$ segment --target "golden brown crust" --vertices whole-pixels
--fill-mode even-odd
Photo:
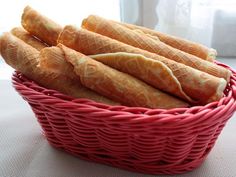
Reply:
[[[64,51],[66,60],[72,64],[76,73],[80,78],[82,84],[87,87],[109,98],[128,106],[137,106],[153,108],[164,108],[166,109],[171,108],[184,107],[188,106],[188,104],[154,88],[135,78],[127,74],[118,71],[105,65],[90,58],[80,53],[73,50],[62,45],[57,45]]]
[[[139,54],[134,54],[122,52],[119,52],[115,53],[110,53],[94,55],[88,56],[102,63],[118,70],[122,72],[127,73],[149,84],[150,85],[163,91],[172,94],[189,102],[194,102],[189,96],[185,94],[181,86],[181,85],[170,69],[164,64],[163,63],[156,60],[151,59]]]
[[[172,47],[159,40],[156,40],[140,33],[138,33],[124,26],[109,20],[94,15],[90,15],[87,19],[83,20],[82,27],[86,29],[100,34],[117,40],[124,43],[128,44],[141,49],[163,56],[167,58],[194,68],[210,74],[224,78],[229,82],[230,75],[230,71],[211,62],[206,61],[201,59],[200,58]],[[214,51],[209,49],[209,53]]]
[[[184,92],[193,99],[203,104],[208,103],[210,98],[214,95],[222,79],[219,78],[200,71],[193,68],[177,62],[167,59],[166,58],[132,46],[122,43],[118,41],[96,33],[94,33],[84,29],[77,29],[72,26],[66,26],[58,40],[67,46],[76,50],[84,54],[89,55],[105,53],[124,52],[140,54],[146,57],[154,59],[159,61],[163,63],[170,68],[175,76],[178,80],[181,85]],[[217,97],[216,100],[220,99],[222,97]],[[213,63],[207,62],[208,65]],[[221,96],[224,94],[222,92]]]
[[[48,46],[46,44],[42,42],[38,39],[31,35],[26,31],[22,28],[20,27],[16,27],[12,29],[11,32],[12,34],[22,40],[26,43],[30,45],[36,49],[40,51],[42,49]]]
[[[65,94],[78,98],[87,98],[95,101],[113,105],[117,105],[118,103],[112,101],[104,97],[99,95],[92,91],[82,86],[78,80],[73,80],[69,78],[64,75],[48,70],[44,68],[38,67],[40,55],[40,52],[31,46],[9,33],[4,33],[0,40],[0,52],[4,60],[11,66],[22,73],[30,79],[31,79],[43,86],[47,88],[54,89],[59,91]]]
[[[138,29],[144,32],[145,33],[155,36],[156,36],[163,42],[171,46],[180,50],[196,56],[208,61],[214,61],[215,58],[217,54],[216,50],[212,49],[198,43],[193,42],[182,38],[171,35],[165,34],[158,31],[153,30],[140,26],[124,23],[116,22],[130,29]]]
[[[56,45],[57,43],[57,39],[62,29],[62,27],[61,26],[50,19],[42,15],[33,9],[29,6],[26,6],[22,15],[21,22],[22,26],[31,34],[35,36],[46,43],[50,45]]]
[[[73,67],[70,63],[65,60],[65,56],[62,50],[59,48],[55,46],[51,47],[48,47],[40,51],[40,59],[39,63],[40,67],[50,70],[54,72],[66,75],[71,78],[75,79],[79,79],[78,78],[73,71]]]

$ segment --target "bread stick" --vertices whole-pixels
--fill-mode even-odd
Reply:
[[[12,29],[11,32],[12,34],[22,40],[26,43],[30,45],[39,51],[44,48],[48,46],[47,45],[38,39],[31,35],[26,31],[22,28],[18,27],[16,27]]]
[[[35,36],[46,43],[50,45],[56,45],[57,43],[57,39],[62,29],[62,27],[61,26],[50,19],[44,16],[30,7],[31,6],[26,6],[23,12],[21,19],[21,23],[24,28],[31,34]]]

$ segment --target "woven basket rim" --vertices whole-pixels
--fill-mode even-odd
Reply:
[[[194,117],[198,117],[202,115],[209,114],[213,111],[218,112],[217,110],[228,109],[233,109],[232,112],[234,112],[236,108],[236,72],[228,66],[224,64],[219,62],[215,62],[215,63],[224,67],[232,71],[232,75],[230,79],[230,83],[226,89],[226,95],[218,101],[213,102],[202,106],[194,106],[187,108],[158,109],[139,107],[117,106],[113,106],[102,103],[95,102],[95,101],[83,98],[75,98],[66,95],[55,90],[45,88],[39,85],[35,82],[31,80],[26,77],[21,73],[19,71],[15,71],[12,76],[12,81],[13,85],[18,92],[23,88],[36,96],[43,96],[48,99],[54,100],[58,104],[55,104],[59,106],[68,104],[75,109],[78,105],[81,108],[87,109],[88,107],[92,109],[96,109],[97,112],[101,111],[102,112],[106,111],[108,113],[115,113],[117,119],[119,119],[119,114],[121,115],[126,114],[128,118],[133,116],[131,115],[135,115],[137,122],[137,114],[139,114],[141,120],[145,119],[145,118],[149,117],[167,122],[172,121],[170,120],[175,119],[175,121],[180,120],[188,119],[191,114],[191,119],[194,119]]]

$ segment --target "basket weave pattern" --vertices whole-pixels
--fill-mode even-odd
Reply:
[[[55,147],[60,148],[81,158],[122,168],[143,173],[156,174],[173,174],[182,173],[192,170],[202,163],[214,145],[217,138],[228,119],[231,117],[236,109],[236,74],[234,71],[229,85],[225,91],[225,96],[220,101],[211,103],[204,106],[196,106],[189,108],[179,108],[167,110],[161,109],[152,109],[135,107],[117,106],[110,106],[85,99],[75,99],[64,95],[56,91],[43,88],[25,77],[20,72],[15,72],[12,77],[13,85],[18,92],[30,105],[38,120],[49,143]],[[226,67],[226,65],[218,64]]]

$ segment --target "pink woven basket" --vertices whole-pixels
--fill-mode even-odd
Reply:
[[[231,117],[236,109],[236,74],[233,70],[233,75],[225,91],[225,96],[220,101],[211,103],[204,106],[196,106],[189,108],[179,108],[167,110],[161,109],[152,109],[136,107],[116,106],[110,106],[85,99],[75,99],[53,90],[46,89],[38,85],[25,77],[20,72],[15,72],[12,78],[14,87],[20,94],[30,105],[38,120],[49,143],[55,147],[60,148],[81,158],[133,171],[151,174],[175,174],[187,172],[199,166],[204,160],[214,145],[216,140],[228,119]],[[228,68],[230,68],[225,65],[217,63]]]

